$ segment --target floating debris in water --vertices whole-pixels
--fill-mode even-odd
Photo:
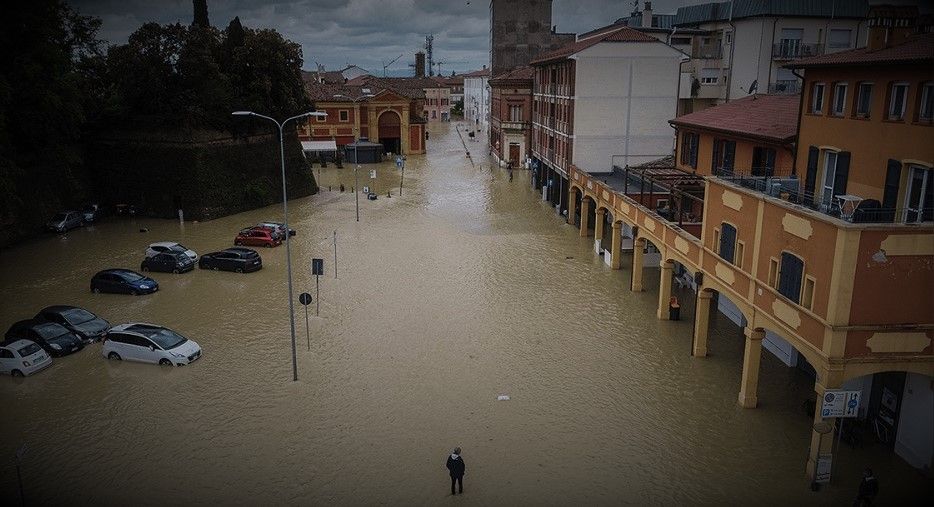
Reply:
[[[510,396],[508,395],[499,395],[497,398],[498,401],[506,401],[510,400]]]
[[[566,260],[574,259],[574,257],[572,256],[566,256]]]

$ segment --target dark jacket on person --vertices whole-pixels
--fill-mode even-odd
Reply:
[[[450,473],[451,477],[463,477],[465,473],[465,465],[464,461],[460,456],[455,454],[451,454],[447,460],[446,466]]]
[[[878,493],[879,488],[877,479],[873,476],[869,476],[871,477],[866,477],[861,481],[858,494],[859,498],[864,498],[873,499]]]

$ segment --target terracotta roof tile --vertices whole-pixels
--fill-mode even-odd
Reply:
[[[786,68],[801,68],[825,66],[881,64],[893,64],[930,61],[934,61],[934,32],[922,35],[912,36],[902,43],[889,47],[871,50],[866,47],[802,59],[786,64]]]
[[[464,74],[463,73],[463,77],[467,78],[476,77],[486,77],[490,76],[490,70],[486,68],[483,69]]]
[[[674,125],[706,129],[766,139],[779,142],[788,142],[796,136],[799,95],[757,95],[736,100],[676,118],[668,122]]]
[[[521,66],[502,73],[494,77],[490,81],[491,84],[501,81],[514,80],[532,80],[534,76],[534,69],[528,66]]]
[[[595,30],[596,34],[585,39],[577,41],[545,55],[531,62],[532,65],[542,64],[557,60],[561,60],[595,45],[601,42],[648,42],[661,43],[658,39],[639,31],[623,26],[616,26],[615,29],[612,25],[605,30],[601,29]]]

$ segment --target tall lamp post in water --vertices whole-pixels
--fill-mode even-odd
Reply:
[[[356,220],[359,223],[359,194],[360,190],[357,173],[360,166],[358,156],[357,148],[359,141],[359,130],[356,131],[357,137],[354,142],[355,169],[354,167],[355,184],[354,188],[355,192]],[[333,98],[343,98],[348,99],[355,104],[364,99],[373,97],[376,95],[370,94],[365,94],[355,99],[343,94],[335,94]],[[359,108],[354,108],[356,109],[355,113],[359,116]],[[356,122],[359,123],[360,119],[356,117]]]
[[[327,117],[325,112],[308,112],[285,119],[281,123],[273,118],[250,111],[236,111],[231,114],[237,116],[249,116],[256,117],[271,121],[278,127],[279,133],[283,204],[283,217],[286,240],[287,264],[288,293],[290,324],[293,374],[293,381],[297,381],[296,336],[295,329],[291,262],[290,251],[290,240],[288,220],[287,195],[284,152],[284,138],[283,129],[285,124],[289,121],[307,117]]]

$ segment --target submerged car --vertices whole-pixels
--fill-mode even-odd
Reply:
[[[102,355],[106,358],[112,360],[130,360],[170,366],[176,365],[180,366],[189,364],[201,357],[202,351],[199,345],[170,329],[152,324],[144,323],[128,323],[115,326],[108,332],[103,344]]]
[[[141,263],[141,271],[152,271],[177,273],[183,273],[193,270],[195,265],[192,259],[183,253],[175,252],[168,252],[164,253],[160,253],[154,256],[145,258]]]
[[[262,268],[262,260],[258,253],[251,249],[240,247],[235,247],[216,252],[202,255],[199,261],[199,269],[207,269],[231,271],[241,273],[257,271]]]
[[[107,269],[99,272],[92,277],[90,285],[91,291],[97,293],[101,292],[110,293],[130,294],[134,295],[145,294],[149,294],[157,291],[159,286],[157,282],[151,278],[127,269]]]
[[[97,204],[89,204],[84,206],[82,210],[83,219],[85,223],[91,223],[95,221],[102,216],[103,212],[102,208]]]
[[[235,246],[254,246],[273,247],[281,244],[281,239],[274,235],[274,230],[262,227],[254,227],[241,230],[234,240]]]
[[[47,229],[57,232],[66,232],[69,230],[82,226],[84,222],[83,213],[76,211],[64,211],[57,214],[48,222],[46,224]]]
[[[52,365],[52,359],[40,346],[35,343],[28,340],[19,340],[14,342],[0,344],[0,372],[4,373],[8,373],[15,377],[19,377],[31,375]]]
[[[196,261],[198,257],[197,253],[190,249],[176,242],[157,242],[149,245],[145,253],[146,257],[153,257],[161,253],[171,253],[175,252],[182,253],[189,257],[192,261]]]
[[[267,221],[257,224],[257,227],[272,228],[281,240],[285,240],[286,227],[284,223]],[[296,232],[294,229],[288,228],[288,236],[295,236]]]
[[[109,322],[89,311],[78,307],[63,305],[45,307],[34,318],[40,321],[57,323],[74,332],[85,341],[94,341],[103,337],[110,326]]]
[[[5,335],[4,343],[10,343],[22,340],[26,340],[36,343],[52,356],[58,357],[81,351],[84,347],[84,342],[72,331],[58,324],[50,322],[41,322],[35,319],[29,319],[14,323]]]

